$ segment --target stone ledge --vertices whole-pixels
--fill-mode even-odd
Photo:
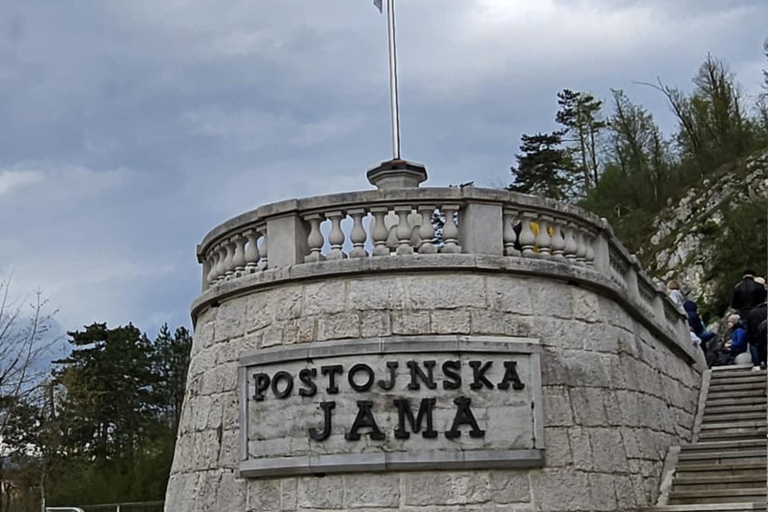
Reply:
[[[446,254],[422,255],[354,259],[349,259],[302,264],[259,272],[214,285],[199,296],[192,304],[191,315],[194,323],[202,312],[225,301],[264,289],[269,289],[295,282],[327,280],[336,277],[375,277],[391,273],[444,272],[491,273],[545,278],[585,287],[613,300],[626,309],[628,313],[661,339],[664,344],[690,364],[695,364],[698,371],[704,370],[693,348],[688,346],[687,340],[681,343],[665,318],[662,326],[653,318],[648,318],[646,307],[634,298],[628,297],[623,289],[593,268],[534,258],[463,254]]]
[[[544,467],[544,450],[533,449],[531,450],[489,450],[466,452],[401,452],[346,455],[320,455],[261,460],[257,459],[241,462],[238,474],[240,478],[253,478],[338,473],[397,471],[492,469],[519,469]]]

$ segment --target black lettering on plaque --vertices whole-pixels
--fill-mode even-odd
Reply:
[[[321,367],[321,375],[328,375],[328,386],[325,390],[330,394],[338,394],[339,390],[336,383],[336,375],[341,375],[343,372],[343,366],[339,365],[333,365],[329,366],[325,366]]]
[[[420,384],[417,380],[422,380],[428,389],[434,389],[438,386],[434,381],[434,368],[436,363],[433,359],[432,361],[424,361],[423,364],[427,371],[426,375],[424,372],[416,361],[408,361],[406,365],[410,368],[411,381],[408,385],[409,390],[420,390]]]
[[[443,388],[446,390],[451,390],[460,389],[462,382],[462,380],[460,372],[461,364],[460,360],[450,361],[450,360],[444,362],[442,366],[442,370],[446,380],[443,381]]]
[[[374,440],[381,440],[385,439],[385,435],[382,433],[377,424],[371,410],[373,403],[372,401],[357,401],[358,409],[358,413],[349,432],[345,436],[346,439],[352,441],[357,441],[361,437],[358,431],[362,428],[371,428],[370,438]]]
[[[411,429],[414,433],[420,433],[422,423],[426,418],[426,427],[422,433],[422,436],[429,439],[436,438],[438,434],[433,427],[433,411],[436,400],[435,398],[422,398],[416,418],[414,418],[409,399],[401,398],[394,401],[394,405],[398,408],[398,427],[395,432],[395,438],[400,439],[409,439],[410,433],[406,431],[406,419],[410,425]]]
[[[294,382],[293,377],[290,373],[283,371],[279,371],[273,376],[271,387],[274,394],[278,399],[283,399],[289,396],[293,390]],[[280,391],[280,381],[284,381],[285,385],[284,389]]]
[[[383,380],[379,380],[378,384],[383,390],[388,391],[394,388],[396,379],[396,370],[399,366],[398,362],[394,361],[390,361],[386,363],[387,368],[389,371],[390,380],[387,382]]]
[[[458,428],[463,425],[469,425],[471,428],[469,434],[471,438],[481,438],[485,436],[485,431],[480,429],[478,424],[470,407],[471,403],[471,399],[466,397],[460,397],[453,400],[457,407],[457,411],[450,430],[445,433],[445,437],[449,439],[454,439],[460,437],[461,433]]]
[[[525,384],[521,380],[517,372],[517,362],[513,361],[504,361],[505,373],[501,383],[498,385],[498,389],[505,390],[509,389],[511,381],[513,390],[522,390],[525,388]]]
[[[348,382],[353,389],[358,392],[364,392],[369,390],[372,386],[375,379],[373,370],[367,364],[359,363],[351,367],[348,373]],[[357,383],[355,376],[359,373],[363,373],[367,376],[365,382],[362,384]]]
[[[255,391],[253,397],[254,401],[263,401],[265,397],[264,393],[269,387],[270,382],[270,378],[267,374],[263,373],[253,374],[253,379],[255,382]]]
[[[299,373],[299,379],[306,387],[299,389],[299,395],[303,397],[311,397],[316,395],[317,391],[317,386],[313,380],[317,375],[317,369],[313,368],[311,369],[302,369]]]
[[[490,389],[494,389],[494,385],[488,379],[485,375],[492,365],[494,361],[488,361],[483,365],[481,361],[470,361],[469,364],[473,371],[473,381],[470,385],[471,390],[479,390],[486,386]]]
[[[311,439],[315,441],[322,441],[328,438],[331,433],[332,423],[331,419],[332,414],[331,411],[335,408],[336,404],[333,400],[329,402],[321,402],[320,405],[324,415],[324,426],[322,432],[314,428],[309,428],[308,433]]]

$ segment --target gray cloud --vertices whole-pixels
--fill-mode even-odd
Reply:
[[[133,322],[152,332],[164,320],[176,325],[188,321],[187,307],[198,291],[199,275],[193,248],[207,230],[234,214],[283,198],[366,188],[364,170],[389,156],[386,24],[368,0],[298,1],[130,0],[0,0],[0,159],[0,276],[13,271],[16,285],[23,289],[41,288],[61,310],[59,321],[65,330],[94,321]],[[504,184],[521,133],[552,129],[556,92],[564,87],[589,90],[604,98],[617,86],[650,107],[667,130],[673,124],[661,97],[636,83],[661,78],[685,88],[707,51],[726,59],[751,94],[759,89],[768,5],[763,1],[611,1],[411,0],[398,3],[405,157],[427,162],[433,186],[474,179],[483,184]]]

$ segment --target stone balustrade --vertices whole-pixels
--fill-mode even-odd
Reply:
[[[203,264],[202,289],[211,291],[223,283],[232,283],[251,274],[300,265],[315,265],[336,260],[396,258],[428,258],[442,254],[484,255],[550,261],[561,265],[588,268],[602,275],[629,297],[649,316],[675,325],[671,330],[682,332],[680,312],[668,300],[664,289],[656,284],[641,270],[638,260],[622,246],[605,220],[574,206],[503,190],[468,187],[464,188],[408,188],[355,192],[284,201],[263,206],[227,221],[211,231],[197,248],[198,261]]]

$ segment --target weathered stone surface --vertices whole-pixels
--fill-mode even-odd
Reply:
[[[374,508],[397,507],[400,499],[400,480],[397,474],[363,474],[359,475],[348,475],[344,476],[345,506],[349,508],[357,508],[370,507]]]
[[[561,282],[509,274],[471,274],[435,269],[430,274],[348,277],[259,289],[206,310],[198,317],[186,396],[167,499],[172,511],[338,511],[381,512],[526,511],[530,512],[623,511],[651,503],[656,496],[662,462],[669,446],[689,437],[698,398],[698,373],[616,302],[593,291]],[[436,335],[440,333],[527,336],[540,339],[544,350],[541,354],[546,468],[538,470],[450,471],[394,473],[368,473],[244,480],[234,476],[239,464],[237,373],[238,359],[266,348],[348,338],[385,338],[392,335]],[[293,440],[264,447],[265,454],[307,449],[305,429]],[[289,417],[297,412],[286,408],[282,417],[264,418],[278,428],[295,428]],[[329,453],[348,443],[342,438],[327,442]],[[492,425],[494,430],[514,429],[506,422]]]

